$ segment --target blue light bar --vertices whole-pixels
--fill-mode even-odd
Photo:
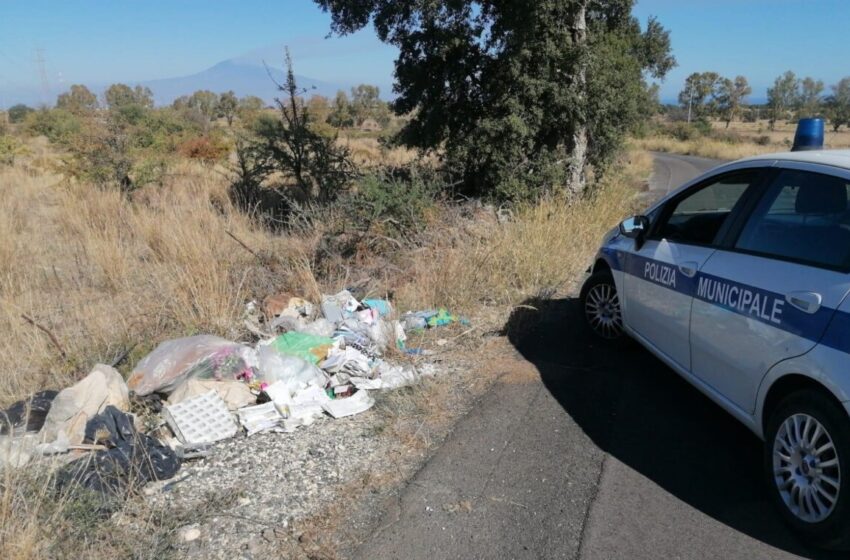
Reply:
[[[816,150],[823,149],[824,145],[824,121],[820,118],[804,118],[799,120],[796,131],[793,146],[791,151],[797,151]]]

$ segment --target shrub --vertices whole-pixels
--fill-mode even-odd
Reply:
[[[7,135],[0,134],[0,166],[5,165],[12,165],[14,162],[15,156],[21,152],[22,147],[16,139]]]
[[[406,237],[421,227],[421,220],[427,210],[432,207],[440,192],[445,188],[442,182],[430,171],[418,169],[411,169],[394,174],[390,170],[367,175],[357,181],[351,191],[343,196],[337,205],[346,212],[350,228],[364,231],[377,227],[383,235],[393,238]]]
[[[22,104],[16,104],[9,108],[7,113],[10,123],[20,123],[24,121],[28,114],[34,112],[34,110],[26,105]]]
[[[229,149],[221,139],[208,136],[201,136],[186,140],[179,145],[177,151],[184,157],[201,161],[203,163],[210,165],[225,159],[229,151]]]
[[[46,136],[52,142],[66,145],[72,142],[74,137],[80,133],[81,129],[81,123],[79,119],[69,112],[63,109],[41,109],[27,115],[25,122],[25,128],[30,134]]]
[[[758,136],[755,140],[755,143],[761,146],[767,146],[771,144],[771,140],[770,136],[766,135],[760,135],[762,136]]]

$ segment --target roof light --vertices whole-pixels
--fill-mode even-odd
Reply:
[[[793,146],[791,151],[797,151],[816,150],[823,149],[824,145],[824,121],[820,118],[804,118],[799,120],[796,131]]]

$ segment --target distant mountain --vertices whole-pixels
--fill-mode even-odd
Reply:
[[[154,94],[157,105],[167,105],[180,96],[190,94],[197,90],[210,90],[217,93],[233,90],[237,96],[255,95],[270,103],[279,95],[275,82],[283,84],[286,75],[282,69],[235,59],[231,59],[219,63],[201,72],[185,76],[140,82],[144,86],[149,87]],[[340,89],[349,90],[351,84],[329,83],[303,76],[295,75],[300,88],[311,90],[306,95],[316,94],[331,97]]]
[[[157,105],[168,105],[175,99],[183,95],[188,95],[198,90],[210,90],[217,93],[233,90],[237,96],[255,95],[270,103],[280,94],[274,82],[283,83],[285,79],[285,73],[282,69],[275,67],[268,68],[260,62],[252,61],[241,57],[223,61],[203,71],[190,75],[139,82],[126,82],[132,86],[138,84],[149,87],[152,91]],[[53,86],[46,94],[37,87],[14,87],[0,82],[0,108],[10,106],[17,103],[23,103],[33,106],[44,104],[53,105],[57,96],[69,87]],[[332,97],[341,89],[348,92],[354,84],[346,83],[331,83],[304,76],[295,75],[299,88],[308,89],[307,96],[320,95]],[[109,84],[87,82],[86,86],[100,98]]]

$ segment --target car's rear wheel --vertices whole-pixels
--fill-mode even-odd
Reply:
[[[619,297],[613,277],[609,271],[603,270],[594,273],[588,278],[581,290],[581,303],[585,320],[592,332],[598,336],[610,340],[621,339],[624,333]]]
[[[822,391],[804,390],[790,395],[781,401],[768,420],[765,440],[764,469],[772,499],[787,523],[815,545],[845,549],[850,543],[850,430],[846,414],[840,405]]]

